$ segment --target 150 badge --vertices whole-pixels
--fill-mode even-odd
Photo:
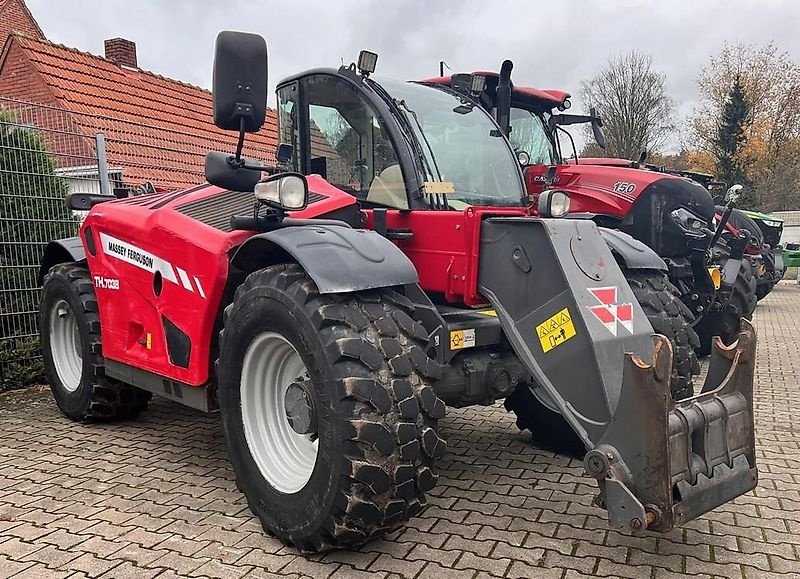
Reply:
[[[636,189],[636,184],[633,183],[620,181],[613,184],[613,189],[615,192],[624,193],[633,193]]]

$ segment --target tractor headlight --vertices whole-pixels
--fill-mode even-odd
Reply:
[[[707,228],[705,221],[690,211],[684,208],[677,208],[670,213],[673,219],[686,234],[693,237],[702,237],[706,234],[705,229]]]
[[[567,192],[559,190],[546,190],[540,194],[538,204],[538,212],[543,217],[547,217],[558,218],[563,217],[569,213],[570,203],[570,198]]]
[[[276,175],[256,184],[254,191],[257,200],[274,207],[287,210],[300,210],[306,206],[308,189],[305,177],[299,174],[289,173]]]

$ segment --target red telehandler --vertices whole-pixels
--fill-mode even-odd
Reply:
[[[154,393],[208,412],[219,409],[226,445],[238,485],[265,529],[305,552],[360,545],[419,513],[436,481],[436,462],[447,446],[436,430],[447,406],[489,404],[523,388],[554,405],[585,447],[585,471],[599,482],[599,504],[608,510],[609,525],[637,532],[670,530],[756,487],[752,391],[756,335],[749,323],[730,347],[717,342],[702,394],[676,403],[670,395],[671,343],[653,330],[592,221],[532,218],[517,162],[492,117],[451,91],[371,77],[377,56],[362,52],[357,66],[306,71],[277,85],[281,145],[275,167],[241,155],[246,135],[261,128],[266,117],[267,43],[258,35],[223,31],[217,38],[213,80],[214,124],[239,133],[238,151],[208,153],[205,184],[182,191],[111,200],[102,196],[71,194],[68,205],[89,211],[77,238],[50,242],[42,260],[41,342],[48,376],[57,405],[70,419],[86,421],[134,417]]]

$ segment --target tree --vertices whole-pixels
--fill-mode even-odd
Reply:
[[[701,101],[689,121],[691,144],[694,149],[717,158],[717,143],[725,109],[731,98],[731,91],[737,79],[749,112],[743,125],[743,142],[737,154],[739,163],[752,187],[757,204],[764,210],[793,209],[800,207],[800,106],[800,67],[792,61],[787,53],[779,51],[772,42],[764,46],[725,44],[719,54],[712,56],[698,78]]]
[[[718,178],[730,185],[737,184],[748,185],[746,190],[751,191],[746,169],[746,163],[741,154],[747,142],[747,132],[748,126],[751,121],[751,108],[745,95],[743,86],[738,75],[734,80],[723,108],[720,122],[717,131],[717,135],[712,144],[713,152],[716,162],[716,174]],[[738,205],[745,208],[751,208],[755,200],[751,198],[739,200]]]
[[[665,143],[675,128],[673,120],[674,104],[668,94],[665,74],[653,70],[652,57],[635,50],[623,56],[610,59],[606,67],[592,79],[582,83],[581,96],[586,108],[594,107],[602,118],[607,144],[606,153],[610,156],[637,159],[643,150],[658,151]]]
[[[74,235],[77,222],[63,201],[67,191],[67,183],[55,173],[56,163],[47,152],[44,140],[36,130],[16,122],[13,113],[0,109],[0,388],[23,385],[41,380],[43,367],[36,360],[38,353],[38,340],[30,336],[37,333],[36,312],[38,305],[38,263],[45,244],[50,240]]]

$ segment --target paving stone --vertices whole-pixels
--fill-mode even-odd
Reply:
[[[29,561],[20,561],[12,560],[4,555],[0,554],[0,579],[6,579],[22,573],[27,569],[36,566],[36,563]]]
[[[759,334],[755,397],[760,488],[668,534],[636,537],[608,528],[604,512],[591,506],[597,484],[583,475],[581,462],[535,448],[501,405],[450,410],[440,425],[450,451],[440,464],[439,486],[431,493],[428,510],[395,531],[356,550],[305,556],[264,534],[236,488],[217,416],[206,416],[157,397],[137,422],[83,426],[61,418],[48,391],[0,395],[0,577],[83,577],[169,579],[176,577],[408,577],[559,577],[615,576],[655,579],[718,577],[800,577],[800,477],[796,469],[800,445],[789,427],[800,413],[800,393],[796,386],[800,368],[800,290],[784,282],[759,304],[754,317]],[[4,404],[8,396],[19,396],[13,405]]]

